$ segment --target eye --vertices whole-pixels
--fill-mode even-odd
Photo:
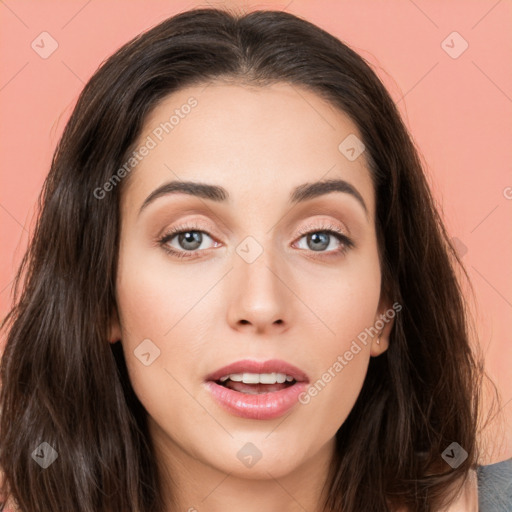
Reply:
[[[329,253],[340,254],[344,253],[354,246],[354,244],[351,239],[346,236],[341,229],[334,225],[325,225],[323,226],[308,226],[300,230],[301,237],[299,240],[305,239],[305,246],[298,248],[322,253],[325,252]]]
[[[167,252],[180,258],[185,257],[195,257],[198,249],[205,250],[212,247],[204,247],[203,244],[208,239],[212,240],[215,244],[219,244],[213,240],[208,233],[197,226],[177,226],[172,228],[161,237],[158,242]]]
[[[183,258],[198,257],[200,252],[220,245],[203,229],[196,225],[191,225],[187,226],[175,226],[168,231],[156,242],[168,253],[179,258]],[[299,240],[305,239],[306,245],[298,248],[316,253],[326,253],[332,256],[343,254],[355,245],[352,240],[345,235],[341,229],[334,225],[325,225],[315,226],[311,225],[299,230],[300,237]],[[209,240],[214,244],[206,247],[203,244]]]

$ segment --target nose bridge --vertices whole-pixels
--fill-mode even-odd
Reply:
[[[272,236],[265,234],[262,229],[259,236],[248,235],[239,243],[235,250],[234,265],[232,276],[234,288],[230,304],[231,312],[230,317],[233,322],[251,323],[261,328],[276,322],[282,323],[287,317],[286,310],[290,301],[290,295],[287,291],[285,269]]]
[[[245,291],[262,293],[272,293],[276,291],[276,284],[278,269],[278,251],[271,236],[263,233],[258,236],[248,235],[240,242],[236,248],[236,252],[237,258],[235,258],[234,267],[238,279]]]

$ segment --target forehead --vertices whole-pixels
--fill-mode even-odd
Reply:
[[[146,197],[156,188],[169,181],[197,181],[220,185],[229,190],[229,196],[238,204],[258,204],[261,208],[266,198],[275,201],[288,201],[290,190],[299,184],[327,179],[344,179],[357,188],[367,203],[369,214],[373,215],[373,188],[364,152],[357,159],[349,159],[343,151],[343,142],[349,137],[361,138],[358,128],[348,116],[312,92],[298,86],[282,83],[259,87],[216,82],[182,89],[165,97],[147,117],[135,147],[152,147],[131,171],[123,201],[129,205],[141,205]]]

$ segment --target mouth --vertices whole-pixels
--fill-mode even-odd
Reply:
[[[270,393],[282,390],[294,385],[297,381],[292,377],[284,374],[274,373],[254,374],[256,373],[240,373],[227,375],[215,382],[220,385],[237,392],[249,394],[257,394]]]
[[[296,404],[299,395],[305,388],[309,381],[307,375],[295,366],[280,360],[270,360],[263,362],[248,360],[243,360],[224,367],[207,376],[205,380],[208,389],[212,394],[216,401],[224,410],[241,417],[253,419],[270,419],[281,416]]]

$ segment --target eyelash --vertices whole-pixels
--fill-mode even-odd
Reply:
[[[333,257],[340,255],[344,255],[347,251],[355,246],[352,240],[345,235],[337,226],[329,224],[319,226],[309,225],[299,230],[299,240],[306,235],[314,233],[325,233],[334,236],[341,244],[340,248],[330,251],[318,253],[323,254],[320,258]],[[170,255],[180,258],[192,258],[196,257],[196,253],[201,252],[197,250],[193,251],[179,251],[169,247],[168,242],[173,239],[176,235],[188,232],[199,232],[207,234],[210,238],[214,238],[210,234],[199,226],[195,225],[188,225],[184,226],[176,226],[172,228],[156,241]]]

